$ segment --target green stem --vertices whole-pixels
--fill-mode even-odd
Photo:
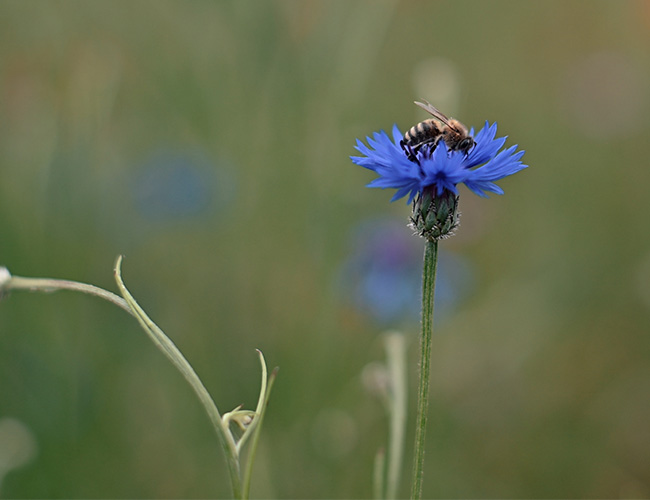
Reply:
[[[122,256],[119,256],[115,264],[114,274],[117,285],[124,299],[143,329],[152,341],[185,378],[201,402],[212,423],[226,456],[226,461],[230,476],[233,498],[242,499],[242,491],[241,474],[237,447],[232,435],[228,430],[227,424],[223,421],[219,411],[209,393],[192,367],[170,338],[153,322],[135,300],[123,283],[121,276],[121,266]]]
[[[254,417],[257,421],[252,423],[256,427],[252,431],[252,440],[244,470],[242,500],[249,500],[250,487],[252,475],[253,464],[256,453],[262,424],[271,391],[278,371],[278,366],[272,371],[267,383],[265,375],[262,384],[262,390],[260,394],[260,398]],[[261,351],[258,350],[262,363],[264,376],[266,373],[266,366]]]
[[[422,488],[424,464],[424,453],[428,406],[428,401],[430,369],[431,342],[433,327],[434,297],[437,262],[438,244],[437,240],[427,240],[424,256],[422,298],[422,323],[420,368],[416,430],[414,457],[414,474],[411,498],[417,500],[422,499]]]
[[[2,291],[8,292],[18,290],[24,290],[34,292],[41,292],[50,293],[61,290],[66,290],[75,291],[102,298],[118,306],[135,317],[135,315],[124,299],[113,293],[95,286],[83,283],[67,280],[44,278],[32,278],[16,276],[11,276],[0,288],[0,296]]]
[[[35,292],[54,292],[60,290],[70,290],[100,297],[120,307],[136,318],[150,338],[180,372],[195,392],[203,405],[215,429],[225,453],[232,487],[233,497],[239,499],[243,494],[237,445],[227,427],[223,422],[220,414],[212,398],[194,370],[172,341],[164,333],[146,314],[140,307],[123,284],[120,273],[121,257],[118,257],[115,267],[115,275],[118,286],[123,297],[95,286],[74,281],[44,278],[29,278],[10,275],[6,268],[0,267],[0,297],[5,293],[18,290],[25,290]]]

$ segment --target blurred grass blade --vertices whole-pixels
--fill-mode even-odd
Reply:
[[[384,339],[391,387],[390,394],[390,406],[389,410],[390,420],[387,477],[385,497],[390,500],[396,499],[399,486],[402,466],[407,416],[407,360],[406,339],[403,333],[397,332],[390,332]]]
[[[385,500],[385,482],[386,456],[384,448],[380,448],[376,453],[373,465],[373,498],[377,500]]]

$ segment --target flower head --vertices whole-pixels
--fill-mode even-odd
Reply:
[[[457,204],[458,198],[457,185],[463,184],[478,196],[487,197],[488,192],[503,194],[503,190],[494,182],[528,167],[520,161],[525,151],[517,151],[517,145],[501,150],[507,138],[496,138],[496,123],[492,124],[486,121],[485,125],[475,136],[473,127],[469,133],[476,143],[468,153],[449,149],[442,139],[434,147],[424,146],[410,159],[401,144],[403,135],[396,124],[392,129],[392,140],[385,131],[374,133],[372,138],[367,136],[367,145],[358,139],[356,149],[365,156],[350,157],[354,163],[376,172],[380,176],[369,183],[367,187],[380,188],[393,188],[397,190],[391,202],[407,196],[407,204],[415,201],[412,222],[423,236],[438,238],[450,234],[458,224]]]
[[[434,150],[424,147],[417,152],[417,161],[410,161],[400,145],[403,135],[396,124],[392,131],[393,140],[383,131],[374,133],[372,138],[367,137],[368,147],[358,139],[356,149],[364,155],[350,157],[354,163],[376,172],[380,176],[369,183],[368,187],[398,189],[391,201],[399,199],[408,195],[408,204],[427,188],[434,188],[439,196],[446,190],[457,195],[457,184],[464,184],[477,195],[487,197],[487,191],[503,195],[503,190],[493,182],[518,172],[527,167],[520,160],[525,151],[516,151],[516,145],[499,152],[505,142],[505,137],[495,139],[496,133],[496,123],[491,125],[486,121],[485,125],[474,137],[474,129],[469,130],[476,143],[467,155],[463,151],[449,150],[442,140]]]

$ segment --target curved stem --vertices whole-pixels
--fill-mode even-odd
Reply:
[[[424,464],[424,452],[427,418],[430,369],[431,341],[433,326],[434,298],[437,263],[438,241],[428,240],[425,247],[423,273],[422,302],[422,325],[420,359],[420,372],[419,381],[415,447],[414,454],[414,474],[411,498],[417,500],[422,499],[422,487]]]
[[[67,280],[44,278],[32,278],[16,276],[11,276],[1,287],[0,292],[8,292],[16,290],[24,290],[34,292],[41,292],[50,293],[62,290],[66,290],[75,291],[102,298],[116,305],[135,317],[135,314],[124,299],[113,293],[93,285]]]
[[[245,465],[243,477],[243,485],[242,500],[249,500],[250,487],[252,475],[253,465],[257,449],[261,428],[269,398],[271,390],[278,372],[278,366],[271,373],[267,381],[265,375],[262,384],[262,389],[256,410],[253,424],[251,445]],[[265,362],[262,353],[258,350],[264,373],[266,374]]]
[[[212,423],[224,451],[229,472],[232,490],[234,498],[238,499],[242,498],[242,489],[241,474],[237,447],[232,435],[228,430],[227,424],[223,422],[221,415],[212,398],[193,368],[173,342],[148,316],[135,300],[124,284],[121,277],[121,266],[122,256],[118,256],[114,270],[115,279],[119,289],[127,304],[145,332],[153,342],[184,377],[194,391],[202,404]]]
[[[231,433],[223,422],[220,414],[213,400],[198,376],[189,363],[172,341],[164,333],[146,314],[128,291],[121,279],[120,267],[122,258],[119,256],[115,265],[115,276],[117,284],[124,298],[113,293],[95,286],[83,283],[67,280],[43,278],[29,278],[13,276],[4,268],[0,268],[0,297],[5,293],[17,290],[25,290],[35,292],[53,292],[61,290],[71,290],[99,297],[104,299],[116,305],[135,317],[153,342],[166,356],[180,372],[195,392],[205,409],[215,429],[225,453],[234,498],[242,498],[242,483],[237,446]]]

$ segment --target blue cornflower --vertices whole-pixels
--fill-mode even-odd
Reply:
[[[358,139],[356,149],[366,156],[351,156],[354,163],[374,171],[380,176],[369,183],[367,187],[380,188],[393,188],[397,190],[391,202],[407,196],[407,203],[415,202],[411,222],[423,236],[436,239],[449,235],[458,224],[457,204],[458,200],[457,184],[464,184],[477,195],[487,198],[487,192],[503,194],[503,190],[494,182],[528,167],[520,161],[525,151],[516,151],[516,145],[500,151],[506,141],[505,137],[495,139],[497,126],[486,121],[485,125],[475,136],[473,127],[469,133],[476,143],[468,153],[449,149],[442,139],[433,150],[426,146],[418,150],[413,161],[409,158],[399,143],[404,137],[396,124],[392,129],[392,140],[385,131],[375,132],[372,137],[366,137],[368,147]]]
[[[467,155],[461,151],[449,151],[444,141],[440,141],[432,153],[426,146],[417,152],[417,162],[409,160],[400,144],[403,134],[395,124],[392,130],[393,140],[383,131],[374,133],[372,138],[366,137],[369,147],[358,139],[356,149],[366,156],[351,156],[354,163],[374,171],[379,174],[378,178],[369,183],[368,187],[398,189],[391,202],[408,195],[408,204],[426,188],[435,186],[438,195],[442,195],[445,189],[457,195],[457,185],[462,183],[479,196],[487,197],[486,191],[503,195],[503,190],[493,182],[518,172],[527,167],[520,160],[525,151],[516,151],[517,145],[513,146],[499,153],[505,142],[505,137],[495,139],[497,126],[486,121],[485,125],[474,138],[476,144]],[[469,135],[474,136],[473,127]],[[482,164],[479,168],[472,168]]]

